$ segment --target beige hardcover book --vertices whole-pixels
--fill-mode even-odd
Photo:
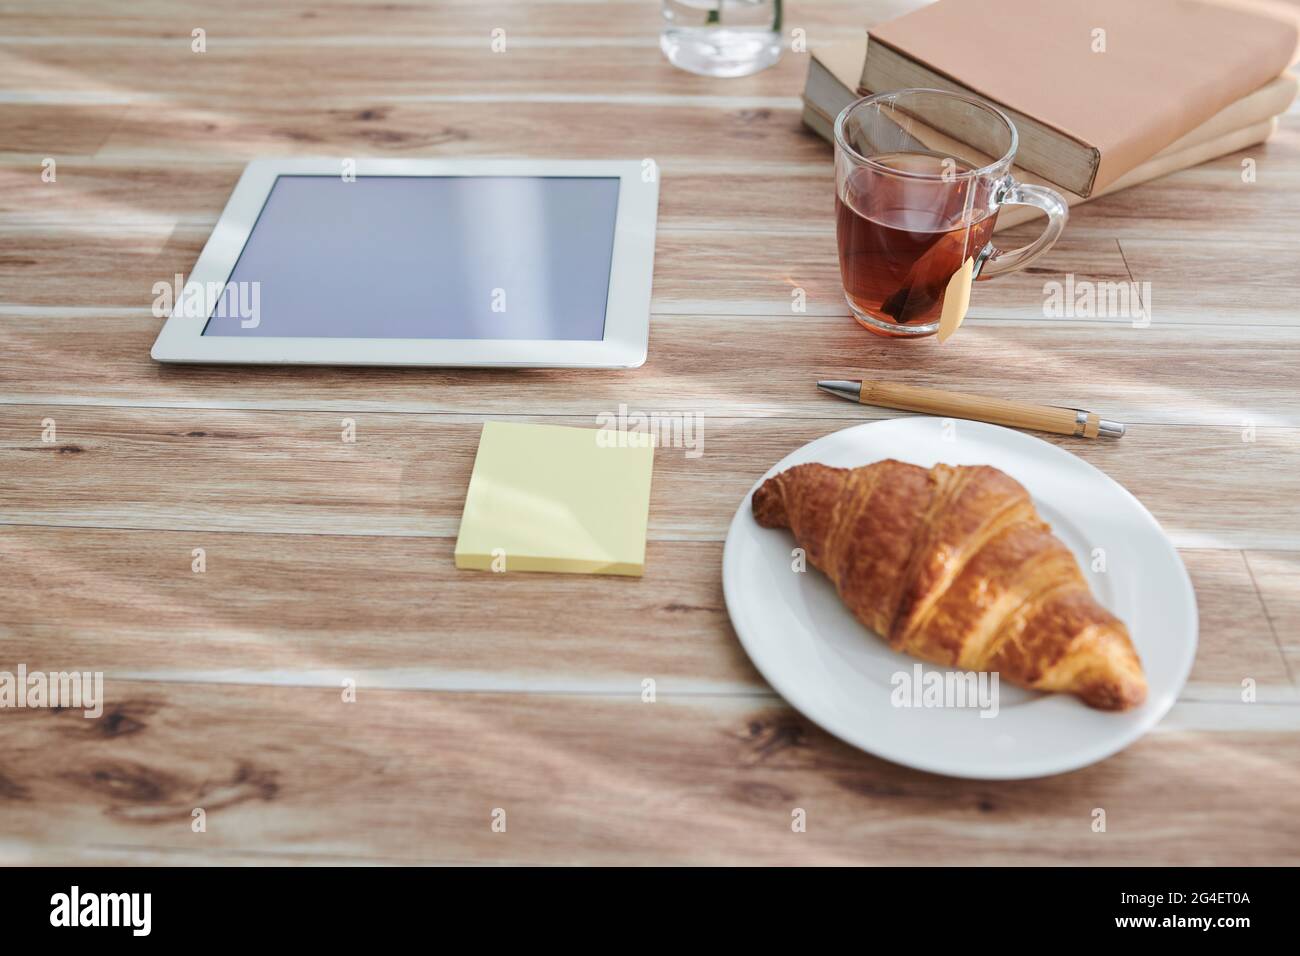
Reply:
[[[840,111],[860,96],[872,91],[858,86],[868,42],[863,39],[833,44],[813,49],[804,94],[805,104],[821,114],[822,122],[806,121],[809,126],[829,141],[833,141],[831,124]],[[1300,87],[1300,78],[1289,72],[1272,78],[1269,82],[1221,110],[1209,119],[1160,151],[1156,156],[1177,153],[1248,127],[1256,126],[1286,111],[1294,100]]]
[[[873,90],[930,87],[972,93],[1000,105],[1016,123],[1020,136],[1017,164],[1084,197],[1100,191],[1283,72],[1294,61],[1300,36],[1295,19],[1275,15],[1270,7],[1203,0],[995,0],[942,0],[870,29],[860,87]],[[973,130],[945,129],[947,133],[987,152]]]

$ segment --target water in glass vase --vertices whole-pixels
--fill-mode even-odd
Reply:
[[[781,54],[781,0],[662,0],[663,25],[660,44],[665,55],[675,66],[696,74],[717,77],[738,77],[756,73],[777,62]]]

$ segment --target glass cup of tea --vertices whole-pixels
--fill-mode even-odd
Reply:
[[[910,89],[867,96],[844,108],[835,124],[837,238],[841,273],[847,303],[858,322],[872,332],[891,337],[921,337],[936,333],[950,279],[972,258],[974,277],[983,281],[1026,266],[1049,249],[1061,234],[1069,214],[1066,202],[1057,192],[1042,186],[1018,183],[1009,173],[1019,143],[1016,128],[1002,111],[975,97],[938,90]],[[992,240],[999,209],[1005,205],[1032,205],[1047,214],[1046,228],[1033,243],[1013,250],[998,250]]]

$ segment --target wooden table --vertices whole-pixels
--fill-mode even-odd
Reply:
[[[1296,863],[1300,858],[1300,455],[1300,114],[1293,108],[1274,141],[1077,209],[1059,246],[1027,272],[977,287],[968,324],[952,342],[899,345],[870,337],[849,320],[837,284],[830,147],[799,127],[805,53],[753,78],[712,82],[671,69],[657,49],[658,11],[652,0],[381,3],[327,0],[97,3],[27,0],[0,20],[0,670],[104,670],[106,713],[0,710],[0,861],[84,863],[407,862],[538,863]],[[805,442],[868,418],[890,417],[818,394],[812,381],[862,374],[1085,406],[1132,424],[1122,443],[1060,442],[1134,491],[1177,543],[1197,590],[1202,629],[1195,673],[1159,729],[1121,754],[1078,773],[1027,782],[963,782],[900,768],[840,744],[784,705],[752,668],[729,625],[719,581],[723,538],[738,501],[772,463]],[[189,271],[246,160],[298,154],[656,158],[662,184],[649,363],[635,372],[387,370],[163,367],[151,362],[153,285]],[[586,425],[622,404],[647,413],[705,415],[704,455],[658,454],[644,579],[456,572],[451,552],[480,427],[487,418]],[[1153,322],[1043,318],[1044,283],[1068,273],[1081,280],[1151,282]],[[786,21],[814,45],[858,34],[865,3],[789,3]],[[1256,160],[1257,181],[1242,183],[1242,158]],[[505,29],[506,52],[490,51],[493,29]],[[807,832],[791,832],[794,809],[806,811]],[[793,290],[806,291],[807,313],[792,312]],[[1094,808],[1106,809],[1107,832],[1093,832]]]

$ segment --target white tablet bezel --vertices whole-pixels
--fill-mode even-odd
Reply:
[[[457,367],[559,367],[634,368],[646,359],[658,199],[658,173],[651,161],[490,160],[473,159],[377,159],[302,158],[254,160],[247,165],[186,282],[186,296],[202,298],[202,304],[186,309],[176,302],[150,353],[159,362]],[[203,298],[203,289],[224,288],[276,180],[281,175],[343,175],[346,161],[356,176],[471,176],[618,177],[620,185],[603,339],[599,341],[206,336],[201,334],[216,303]]]

